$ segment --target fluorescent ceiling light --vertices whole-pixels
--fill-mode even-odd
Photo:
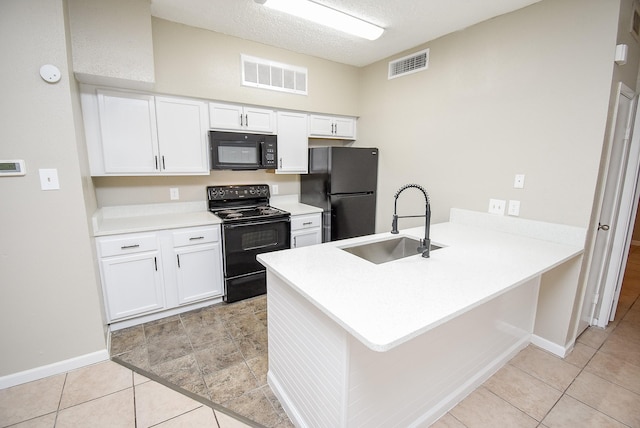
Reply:
[[[258,3],[260,3],[270,8],[277,10],[305,19],[354,35],[370,40],[374,40],[380,37],[385,30],[382,28],[329,7],[314,2],[309,0],[254,0]]]

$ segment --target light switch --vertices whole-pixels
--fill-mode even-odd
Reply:
[[[514,188],[524,188],[524,184],[525,176],[524,174],[517,174],[515,175],[514,184]]]
[[[60,189],[58,177],[57,169],[39,169],[40,180],[41,184],[41,190],[56,190]]]
[[[179,200],[179,188],[170,188],[170,199],[173,200]]]

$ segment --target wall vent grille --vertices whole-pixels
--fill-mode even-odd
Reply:
[[[390,79],[425,70],[428,68],[429,56],[429,48],[424,50],[389,62],[388,79]]]
[[[278,91],[307,95],[307,78],[308,72],[307,68],[280,63],[260,58],[245,55],[241,55],[242,71],[242,85],[247,86]]]

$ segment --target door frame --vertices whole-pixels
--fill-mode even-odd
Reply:
[[[597,229],[594,233],[593,237],[581,317],[578,329],[578,335],[591,324],[604,327],[608,324],[609,314],[602,316],[605,311],[610,310],[616,295],[615,291],[621,281],[629,249],[625,244],[631,228],[633,219],[629,220],[629,210],[635,213],[638,203],[638,163],[631,165],[630,142],[637,144],[639,135],[632,139],[632,131],[636,114],[637,98],[635,92],[619,81],[608,137],[605,169],[602,175],[602,186],[597,205]],[[623,153],[617,166],[620,172],[616,177],[610,177],[614,160],[612,155],[616,138],[621,136],[617,133],[620,120],[624,120],[625,130],[621,141]],[[614,205],[611,222],[608,226],[614,230],[610,232],[600,229],[605,201],[613,197]],[[622,96],[630,102],[628,115],[624,117],[619,116]],[[607,182],[612,178],[618,180],[614,189],[607,190]],[[620,208],[624,202],[625,212],[620,216]],[[612,250],[616,245],[616,252]]]

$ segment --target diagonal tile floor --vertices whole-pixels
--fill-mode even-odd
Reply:
[[[113,332],[111,336],[111,355],[115,360],[143,370],[204,399],[209,400],[264,426],[281,428],[293,426],[267,383],[267,337],[266,296],[262,296],[231,304],[216,305]]]
[[[112,354],[130,368],[109,361],[14,387],[0,390],[0,427],[38,428],[43,427],[195,427],[235,428],[253,426],[287,427],[291,425],[266,383],[266,305],[263,297],[230,305],[220,305],[115,332],[112,336]],[[640,427],[640,247],[632,247],[615,320],[605,329],[589,328],[580,336],[572,353],[563,360],[531,345],[523,350],[491,378],[433,425],[438,428],[529,427],[550,428],[599,427]],[[132,366],[136,371],[149,373],[147,377],[131,371]]]

